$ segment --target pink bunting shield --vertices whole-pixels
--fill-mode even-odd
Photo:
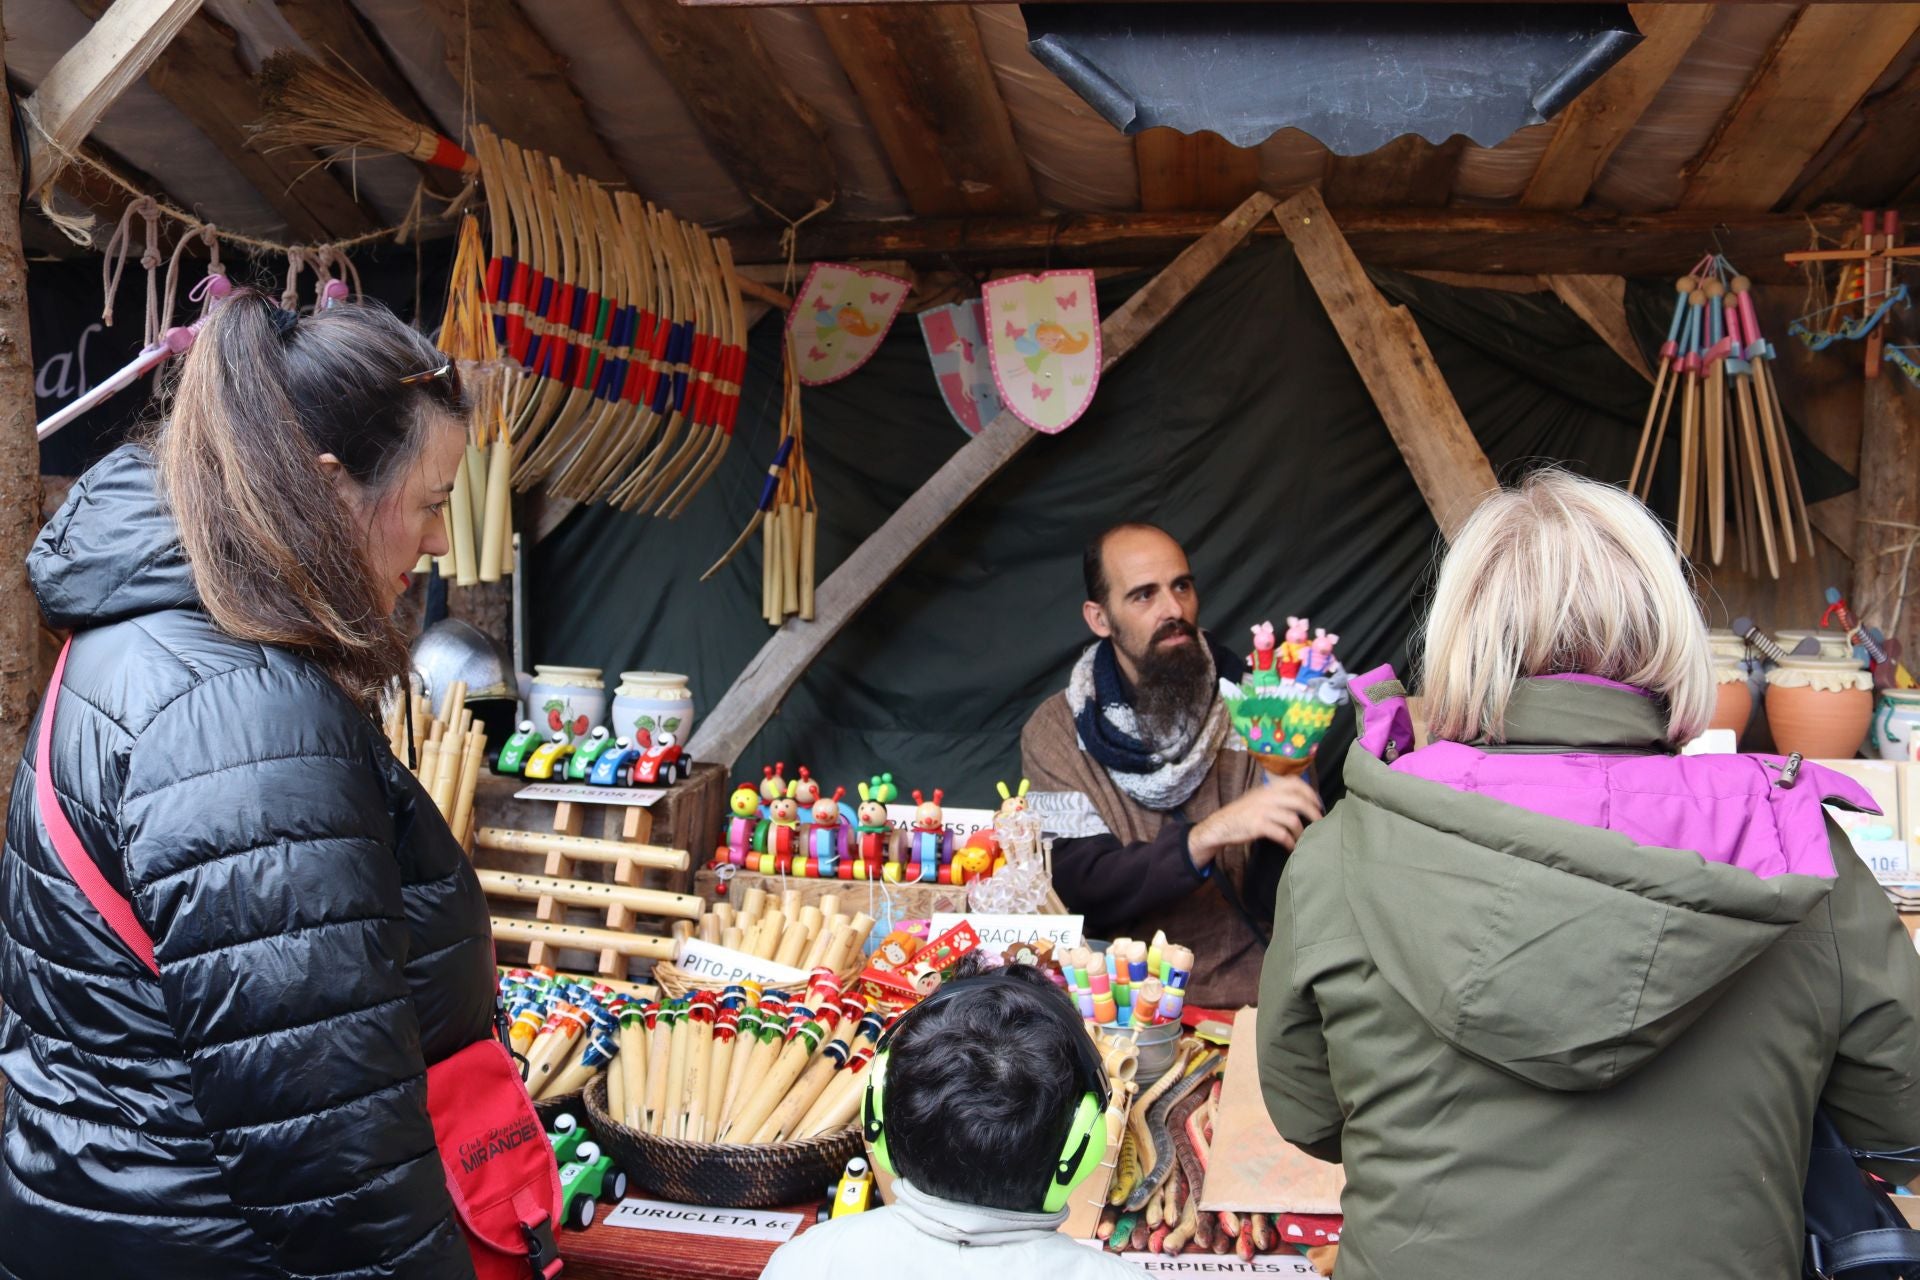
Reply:
[[[909,290],[909,282],[889,275],[839,264],[815,263],[787,318],[788,341],[797,376],[804,385],[817,386],[831,383],[851,374],[869,360],[885,337]]]
[[[997,417],[1002,408],[984,341],[984,303],[979,299],[968,300],[919,312],[919,320],[936,380],[950,413],[970,436],[979,434],[985,424]]]
[[[1078,419],[1090,403],[1098,383],[1101,361],[1101,338],[1092,271],[1078,269],[990,281],[983,289],[990,361],[1002,404],[1030,426],[1044,433],[1058,433]]]

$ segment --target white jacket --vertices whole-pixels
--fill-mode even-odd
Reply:
[[[1048,1280],[1140,1280],[1142,1271],[1112,1255],[1078,1243],[1058,1231],[1067,1213],[1023,1213],[971,1205],[931,1197],[898,1178],[892,1183],[895,1204],[827,1222],[811,1229],[777,1250],[763,1273],[763,1280],[843,1280],[851,1271],[880,1266],[892,1274],[942,1280],[1018,1280],[1023,1277],[1044,1277]]]

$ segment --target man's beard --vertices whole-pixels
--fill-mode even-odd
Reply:
[[[1163,757],[1183,754],[1204,723],[1214,695],[1214,673],[1199,630],[1180,618],[1163,623],[1149,642],[1144,653],[1127,655],[1139,673],[1133,701],[1137,727],[1142,743]],[[1186,635],[1187,643],[1165,647],[1161,642],[1175,635]]]

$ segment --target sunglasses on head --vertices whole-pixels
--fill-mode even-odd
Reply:
[[[402,386],[427,384],[437,382],[444,382],[450,399],[458,401],[463,394],[458,366],[454,361],[449,360],[439,366],[400,378],[397,382]]]

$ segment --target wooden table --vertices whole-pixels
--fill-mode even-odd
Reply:
[[[613,1227],[598,1221],[584,1232],[568,1231],[560,1239],[566,1280],[753,1280],[760,1275],[778,1245],[774,1243]],[[814,1225],[818,1203],[787,1206],[780,1211],[803,1215],[798,1234]]]

